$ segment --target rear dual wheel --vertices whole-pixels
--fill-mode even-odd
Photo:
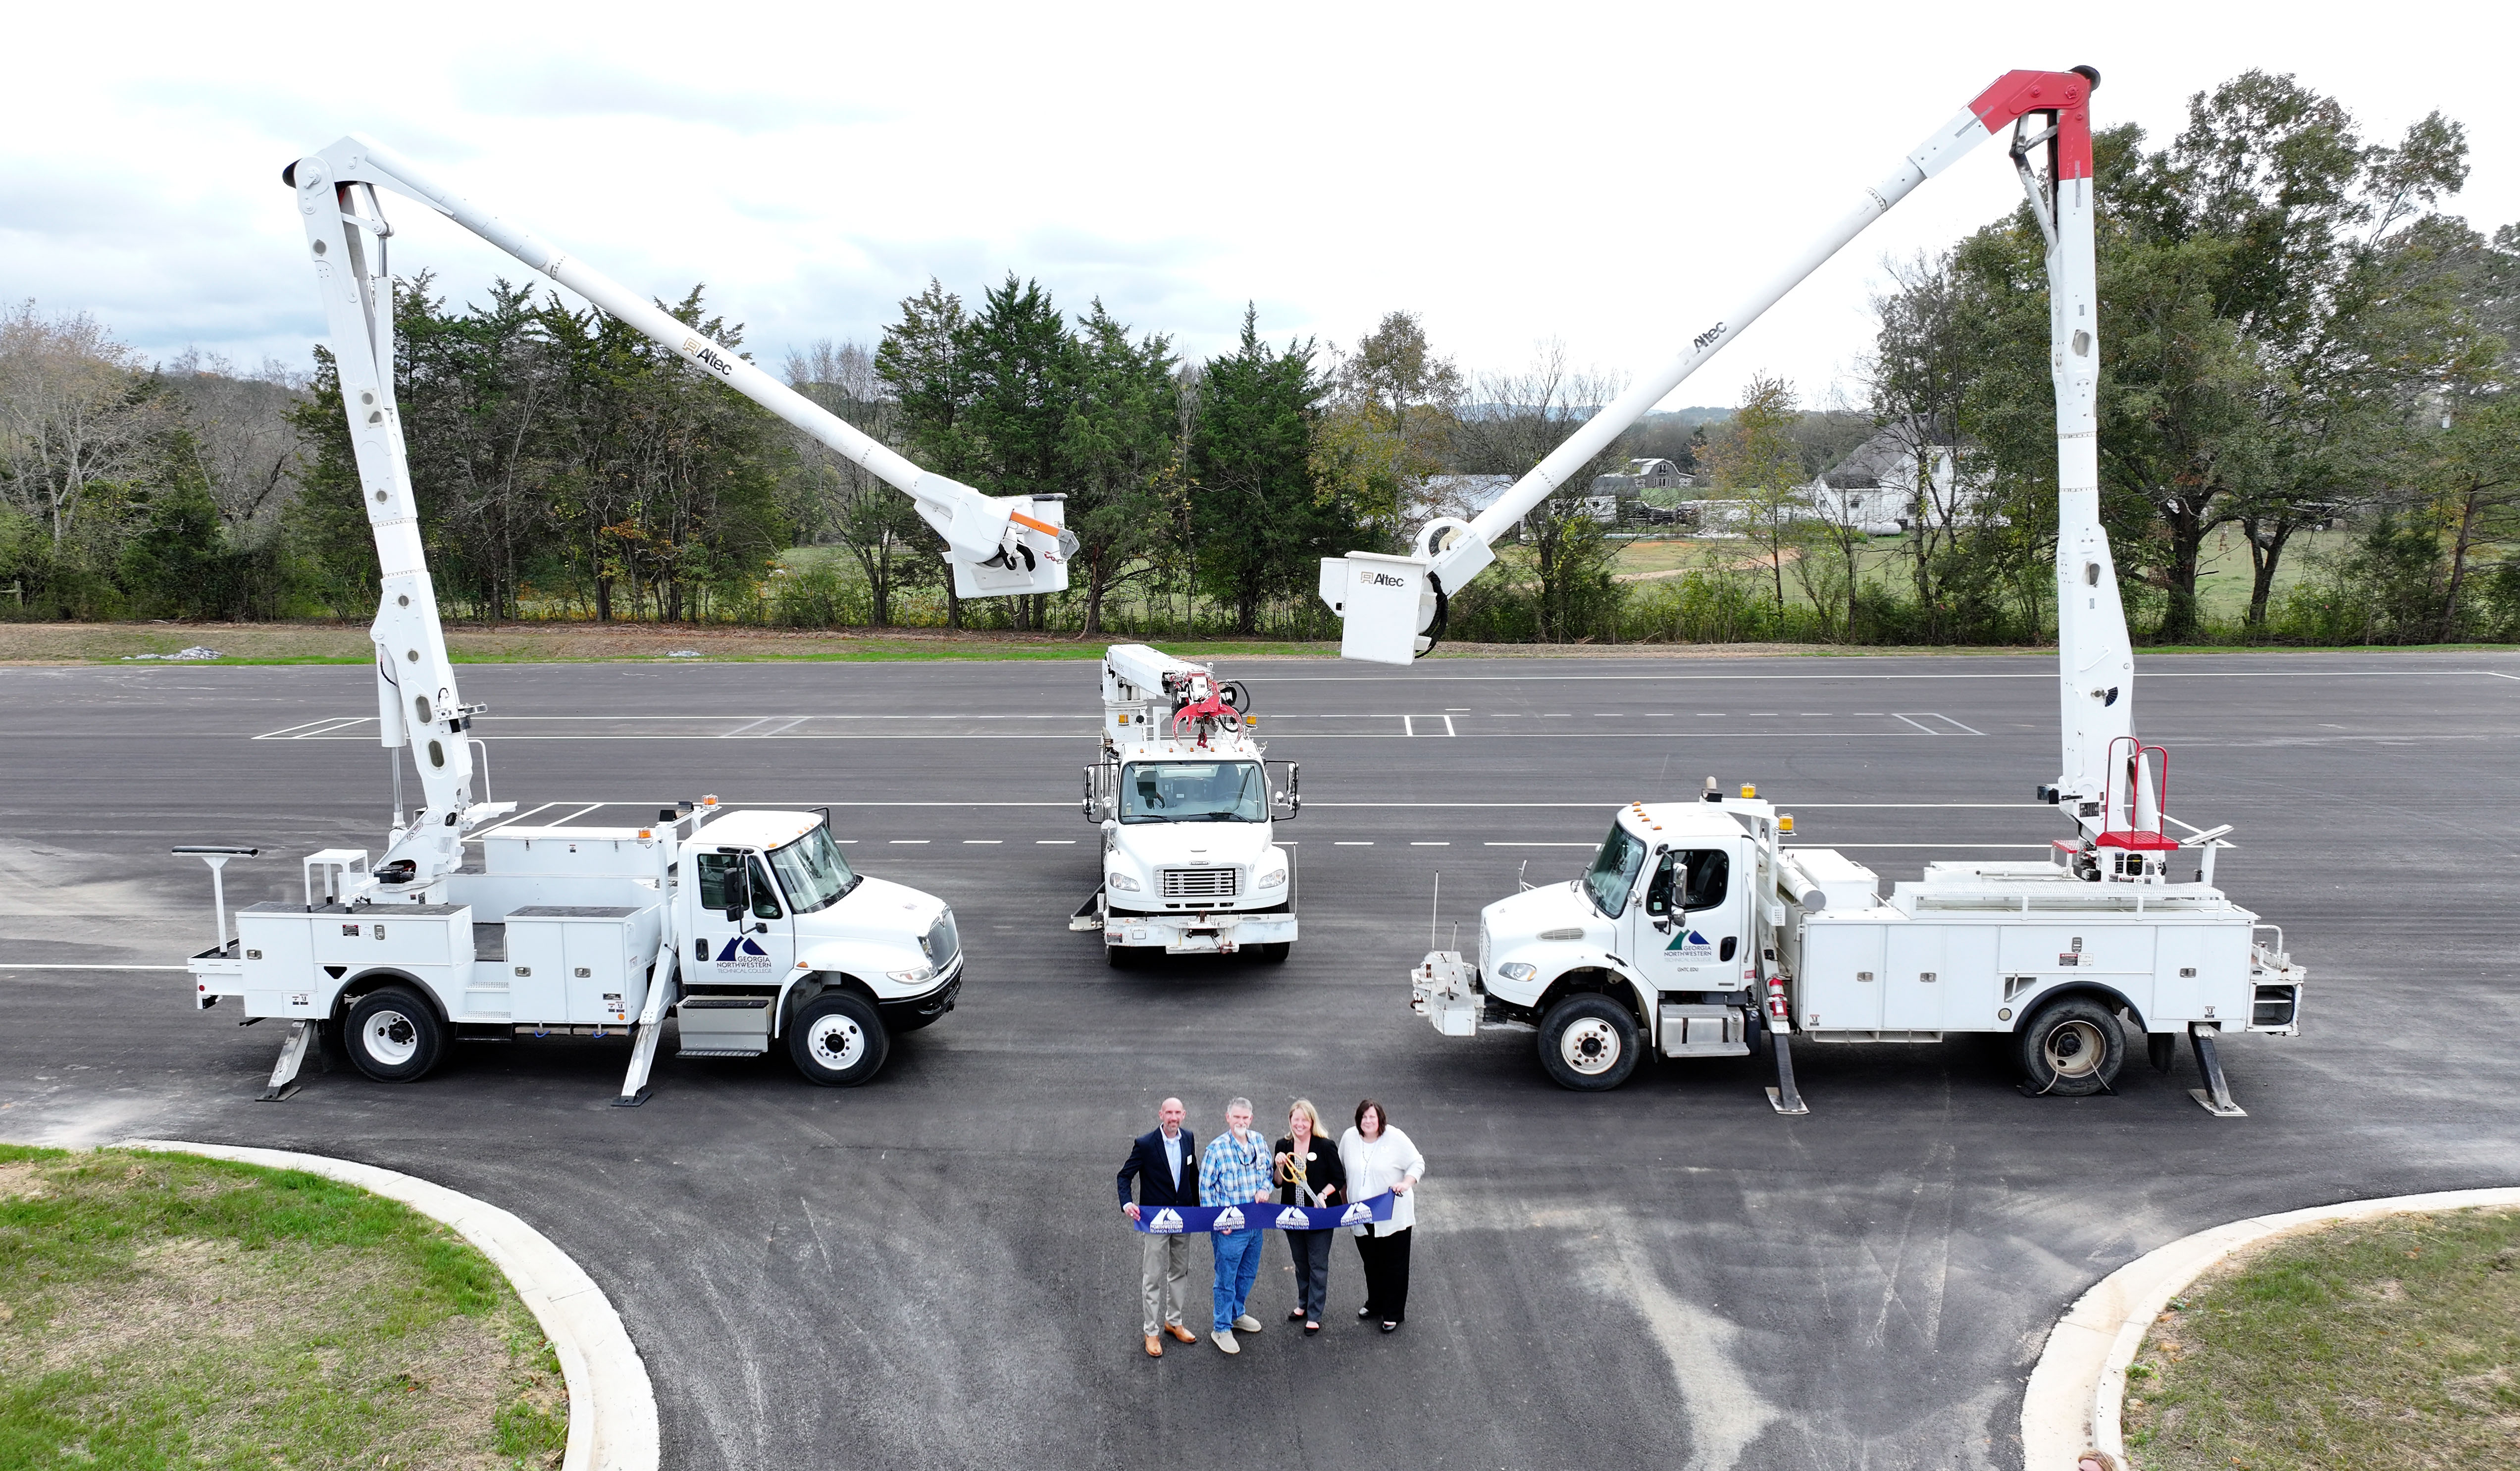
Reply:
[[[372,991],[354,1001],[342,1022],[344,1049],[354,1067],[371,1080],[385,1082],[415,1081],[435,1068],[444,1050],[444,1031],[432,1009],[414,990],[396,985]]]
[[[2099,1002],[2087,996],[2067,996],[2039,1010],[2019,1034],[2020,1061],[2034,1091],[2060,1096],[2086,1096],[2110,1089],[2124,1063],[2127,1048],[2124,1031],[2117,1016]]]

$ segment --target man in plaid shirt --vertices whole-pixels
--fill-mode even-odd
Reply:
[[[1252,1106],[1247,1098],[1236,1097],[1226,1108],[1227,1131],[1213,1137],[1200,1157],[1199,1171],[1202,1204],[1245,1207],[1270,1201],[1271,1160],[1268,1145],[1252,1128]],[[1213,1316],[1212,1342],[1227,1355],[1239,1353],[1236,1330],[1257,1334],[1263,1325],[1244,1310],[1262,1259],[1263,1218],[1258,1212],[1247,1212],[1251,1220],[1242,1228],[1218,1227],[1211,1235],[1214,1257]]]

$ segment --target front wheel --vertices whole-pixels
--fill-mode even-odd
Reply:
[[[419,1080],[433,1069],[443,1052],[444,1034],[433,1011],[416,992],[397,985],[373,991],[355,1001],[343,1021],[344,1043],[351,1063],[366,1077],[382,1082],[405,1082]]]
[[[2101,1092],[2111,1087],[2121,1069],[2127,1049],[2124,1033],[2117,1017],[2101,1003],[2087,996],[2069,996],[2041,1009],[2019,1034],[2021,1063],[2032,1087],[2039,1093],[2062,1096],[2084,1096]]]
[[[1538,1049],[1544,1068],[1557,1084],[1573,1090],[1608,1090],[1623,1084],[1636,1068],[1641,1048],[1641,1033],[1632,1015],[1614,999],[1596,993],[1582,993],[1562,999],[1546,1014],[1539,1029]]]
[[[873,1004],[850,992],[825,992],[801,1008],[790,1023],[788,1036],[791,1059],[809,1080],[828,1086],[854,1086],[868,1081],[880,1070],[888,1054],[889,1035]]]

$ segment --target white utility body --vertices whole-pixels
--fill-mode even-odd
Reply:
[[[1102,720],[1099,760],[1084,769],[1083,814],[1101,828],[1102,883],[1071,918],[1071,930],[1101,930],[1110,966],[1126,967],[1142,954],[1250,952],[1269,962],[1283,961],[1297,937],[1294,869],[1288,850],[1274,843],[1274,821],[1292,817],[1301,806],[1295,763],[1265,758],[1247,688],[1216,679],[1210,669],[1143,645],[1108,648],[1102,671]]]
[[[758,1056],[783,1038],[801,1072],[821,1083],[855,1084],[881,1069],[892,1034],[925,1025],[953,1007],[964,963],[952,911],[932,896],[853,873],[817,813],[727,809],[713,797],[660,810],[653,825],[619,828],[492,826],[518,805],[475,799],[472,719],[483,708],[461,701],[419,531],[393,384],[392,288],[380,186],[424,202],[904,489],[945,540],[964,596],[1047,592],[1065,587],[1069,537],[1057,498],[996,498],[922,471],[581,262],[450,192],[391,151],[355,134],[289,165],[332,339],[365,506],[381,559],[382,598],[373,630],[381,741],[393,754],[394,815],[384,853],[330,849],[306,858],[303,902],[248,905],[231,939],[221,898],[218,943],[191,959],[199,1007],[235,997],[248,1024],[269,1017],[292,1023],[265,1098],[287,1097],[309,1046],[335,1028],[351,1064],[381,1081],[424,1077],[453,1039],[634,1036],[621,1104],[641,1101],[664,1021],[676,1017],[683,1055]],[[427,802],[409,812],[401,802],[401,749],[411,747]],[[184,849],[218,866],[251,850]]]
[[[1437,522],[1421,533],[1416,558],[1354,557],[1325,566],[1324,595],[1343,594],[1350,654],[1404,663],[1439,632],[1442,597],[1491,560],[1486,545],[1723,344],[1919,182],[2005,124],[2032,210],[2047,238],[2060,491],[2057,566],[2061,775],[2036,791],[2073,823],[2048,862],[1936,862],[1884,896],[1872,872],[1832,850],[1785,848],[1793,822],[1749,787],[1728,800],[1711,777],[1700,800],[1634,804],[1620,810],[1585,877],[1521,893],[1483,909],[1476,959],[1434,950],[1413,975],[1412,1006],[1449,1036],[1499,1024],[1536,1029],[1543,1066],[1569,1088],[1616,1087],[1649,1049],[1674,1058],[1774,1051],[1778,1111],[1801,1113],[1786,1037],[1798,1032],[1813,1041],[1933,1041],[1967,1032],[2013,1035],[2031,1090],[2073,1095],[2108,1090],[2124,1058],[2127,1025],[2145,1035],[2150,1061],[2167,1071],[2184,1033],[2208,1084],[2193,1095],[2217,1115],[2236,1116],[2214,1042],[2225,1032],[2297,1033],[2305,975],[2283,950],[2280,933],[2215,888],[2215,858],[2229,828],[2166,830],[2167,752],[2135,736],[2133,655],[2098,508],[2094,407],[2098,365],[2089,101],[2096,72],[2009,72],[1924,143],[1835,230],[1742,309],[1700,336],[1671,369],[1601,412],[1474,524]]]

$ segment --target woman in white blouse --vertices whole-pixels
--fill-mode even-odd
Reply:
[[[1367,1290],[1367,1301],[1358,1317],[1379,1322],[1382,1333],[1394,1332],[1405,1319],[1410,1264],[1410,1246],[1415,1218],[1413,1190],[1424,1172],[1424,1161],[1408,1135],[1390,1124],[1387,1111],[1375,1100],[1366,1099],[1357,1106],[1354,1126],[1340,1138],[1339,1151],[1351,1201],[1367,1201],[1388,1190],[1395,1196],[1390,1219],[1355,1227]]]

